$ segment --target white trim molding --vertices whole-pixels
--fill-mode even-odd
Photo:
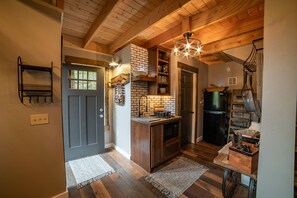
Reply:
[[[114,149],[116,150],[128,159],[129,159],[129,161],[131,156],[125,151],[119,147],[112,143]]]
[[[105,149],[110,148],[114,148],[116,150],[128,159],[129,159],[129,161],[131,156],[125,151],[119,147],[117,146],[113,143],[107,143],[109,144],[105,144]]]

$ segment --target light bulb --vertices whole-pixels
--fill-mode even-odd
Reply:
[[[186,47],[188,50],[191,46],[191,44],[189,43],[188,44],[187,42]]]

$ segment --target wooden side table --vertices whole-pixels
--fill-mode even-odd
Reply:
[[[221,153],[213,160],[214,164],[216,164],[224,168],[224,174],[223,178],[222,187],[223,197],[227,198],[231,197],[235,189],[238,184],[238,179],[242,173],[243,174],[246,175],[250,177],[250,182],[248,188],[248,198],[252,198],[256,197],[256,188],[257,176],[257,172],[250,174],[246,172],[239,170],[235,167],[229,164],[228,155],[226,154]]]

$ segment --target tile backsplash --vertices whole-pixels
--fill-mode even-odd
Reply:
[[[143,71],[148,72],[148,50],[144,48],[131,44],[131,72],[136,71]],[[138,81],[135,82],[131,82],[131,116],[135,118],[138,114],[138,104],[139,98],[143,95],[148,95],[148,82]],[[148,100],[148,111],[152,113],[154,108],[154,106],[164,106],[165,110],[171,111],[171,115],[175,115],[175,98],[172,96],[160,96],[150,95],[152,96],[147,96]],[[140,111],[143,112],[145,111],[145,100],[144,96],[141,100]]]

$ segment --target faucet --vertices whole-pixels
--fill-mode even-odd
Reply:
[[[138,104],[138,116],[139,118],[141,114],[140,109],[140,104],[142,97],[145,97],[146,99],[146,104],[145,106],[146,110],[147,113],[148,109],[148,104],[147,106],[148,99],[146,95],[142,95],[139,99]]]

